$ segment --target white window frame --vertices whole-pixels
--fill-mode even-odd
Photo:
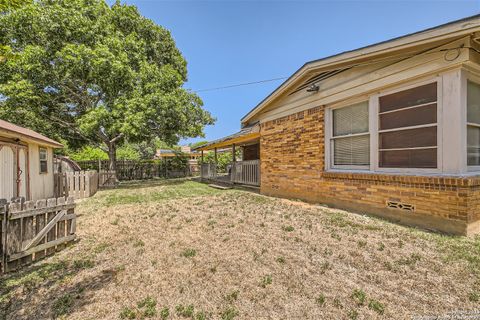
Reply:
[[[468,165],[468,147],[467,143],[468,131],[468,126],[474,126],[478,128],[480,125],[471,123],[469,123],[467,118],[468,110],[467,112],[468,106],[467,96],[468,94],[468,81],[472,82],[476,84],[480,85],[480,76],[474,74],[468,71],[464,84],[464,90],[465,102],[464,106],[465,110],[464,127],[465,131],[464,137],[465,147],[465,164],[467,168],[467,172],[475,173],[480,171],[480,165]]]
[[[443,172],[443,129],[442,125],[443,121],[443,97],[442,76],[436,76],[418,81],[411,82],[406,85],[397,86],[395,88],[382,91],[369,95],[365,95],[336,104],[325,107],[325,171],[382,173],[417,174],[438,174]],[[383,96],[414,88],[420,86],[429,84],[437,82],[437,124],[437,168],[384,168],[379,166],[379,151],[378,145],[379,137],[379,98]],[[370,166],[333,166],[333,143],[331,143],[333,134],[333,118],[332,111],[338,108],[345,107],[368,100],[369,120],[370,148]],[[389,130],[382,130],[381,132],[402,130],[435,126],[431,124],[421,125]]]
[[[368,171],[371,169],[372,161],[372,140],[371,115],[372,109],[370,103],[370,99],[366,96],[362,96],[329,106],[325,111],[325,168],[329,168],[326,170],[353,171],[357,172],[360,171]],[[333,132],[333,110],[351,106],[367,101],[369,118],[368,132],[356,134],[351,134],[342,136],[334,137]],[[370,165],[334,165],[334,143],[332,143],[335,139],[359,136],[364,136],[369,134],[370,140],[370,158]]]
[[[442,121],[443,108],[442,101],[442,77],[436,77],[423,81],[411,83],[391,90],[383,91],[374,96],[375,102],[375,118],[374,120],[376,125],[374,135],[375,139],[375,154],[374,171],[378,172],[393,173],[429,174],[432,173],[436,174],[443,172],[443,159],[442,155],[443,153],[442,132],[443,134]],[[380,150],[378,147],[379,136],[381,132],[397,131],[420,128],[432,127],[433,126],[437,126],[437,168],[385,168],[379,166],[379,156]],[[401,128],[382,130],[378,130],[380,121],[379,102],[380,97],[425,85],[430,84],[436,82],[437,86],[437,121],[436,125],[429,124],[425,125],[419,125]],[[423,105],[417,105],[412,108],[417,108]],[[403,148],[406,149],[416,149],[414,148]],[[418,148],[422,150],[427,148]]]
[[[38,150],[39,160],[39,173],[42,174],[48,174],[49,170],[48,165],[48,157],[49,159],[48,152],[48,148],[40,146]],[[43,162],[46,162],[46,171],[42,172],[42,167],[41,163]],[[41,155],[43,150],[45,151],[45,159],[42,159]]]

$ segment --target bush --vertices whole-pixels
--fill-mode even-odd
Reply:
[[[68,156],[75,161],[79,161],[100,160],[108,160],[108,154],[104,151],[101,149],[97,147],[86,146],[81,149],[76,151],[74,151],[68,152]]]

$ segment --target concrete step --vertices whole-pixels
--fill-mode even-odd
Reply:
[[[209,187],[216,188],[216,189],[225,190],[232,189],[232,187],[231,186],[227,186],[215,184],[209,184]]]

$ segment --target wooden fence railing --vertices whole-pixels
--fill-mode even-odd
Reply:
[[[76,199],[87,198],[93,195],[98,191],[99,185],[99,174],[95,171],[92,170],[88,171],[80,171],[59,173],[55,173],[55,181],[54,185],[55,191],[55,195],[58,197],[62,197],[71,196]]]
[[[0,266],[2,271],[5,272],[13,270],[49,255],[64,248],[67,243],[75,240],[76,222],[75,205],[73,197],[67,198],[55,198],[32,201],[8,203],[5,199],[0,199]]]
[[[232,163],[231,172],[231,182],[239,184],[258,186],[260,185],[260,160],[249,160],[247,161],[241,161]]]

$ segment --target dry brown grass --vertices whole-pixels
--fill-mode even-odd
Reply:
[[[0,314],[7,319],[46,319],[54,317],[73,319],[109,319],[150,317],[160,319],[169,312],[167,319],[215,319],[405,319],[415,315],[443,314],[451,310],[478,308],[480,239],[456,238],[427,233],[356,214],[295,201],[270,198],[242,191],[219,191],[195,182],[179,180],[173,183],[151,182],[115,190],[103,191],[79,204],[77,211],[80,216],[77,229],[80,241],[62,252],[20,272],[0,278]]]

